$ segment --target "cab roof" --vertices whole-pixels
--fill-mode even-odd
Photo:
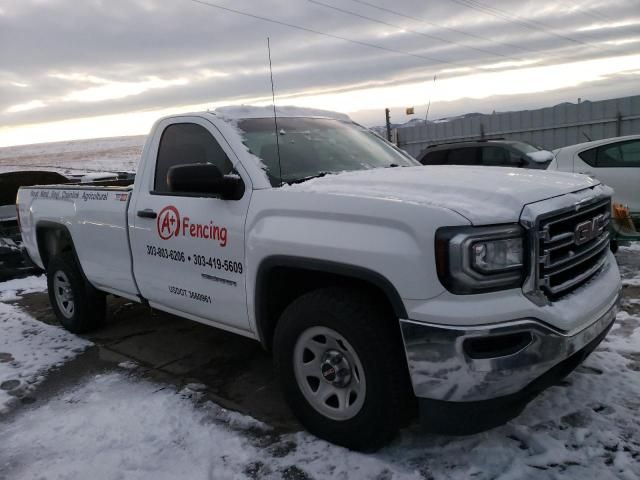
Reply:
[[[226,106],[217,108],[212,112],[217,116],[224,118],[222,119],[236,120],[254,118],[273,118],[274,115],[273,106],[257,106],[241,105],[239,106]],[[346,121],[351,121],[348,115],[342,113],[327,110],[290,106],[276,106],[276,115],[279,117],[312,117],[331,118]]]

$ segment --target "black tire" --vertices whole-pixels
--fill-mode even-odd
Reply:
[[[105,321],[106,303],[105,295],[96,289],[86,281],[72,252],[64,252],[50,259],[47,269],[47,281],[50,304],[62,326],[73,333],[85,333],[96,329]],[[64,278],[68,287],[68,293],[73,303],[73,308],[71,312],[65,310],[65,306],[58,303],[57,295],[60,296],[60,283],[56,284],[56,275],[59,283]]]
[[[308,431],[325,440],[357,451],[375,451],[393,439],[407,414],[411,400],[409,377],[397,320],[367,292],[348,288],[324,288],[304,294],[286,308],[277,325],[274,338],[274,359],[276,372],[287,402],[295,415]],[[295,342],[311,327],[325,327],[337,332],[352,346],[361,363],[366,380],[364,402],[356,415],[344,420],[335,420],[319,412],[305,397],[296,379],[294,363]]]

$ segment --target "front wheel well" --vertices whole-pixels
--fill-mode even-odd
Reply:
[[[256,283],[255,314],[260,341],[265,349],[271,350],[274,332],[279,319],[286,307],[303,294],[322,288],[331,287],[351,288],[366,292],[385,312],[388,318],[406,318],[406,310],[398,293],[388,280],[375,272],[363,268],[329,262],[283,257],[264,261],[258,272]]]

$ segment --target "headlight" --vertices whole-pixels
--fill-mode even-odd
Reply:
[[[454,294],[467,294],[500,290],[521,286],[524,277],[525,241],[524,231],[518,224],[488,227],[450,227],[439,229],[436,234],[436,260],[438,275],[444,286]]]
[[[484,240],[476,242],[471,245],[471,263],[473,268],[483,273],[489,274],[509,270],[521,268],[523,261],[523,242],[522,238],[508,238],[510,239],[490,240]]]

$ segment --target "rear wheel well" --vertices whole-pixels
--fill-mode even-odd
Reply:
[[[73,242],[71,236],[66,227],[59,225],[43,225],[37,227],[36,234],[38,249],[45,270],[47,269],[50,259],[59,254],[69,251],[73,252]]]
[[[384,277],[364,269],[332,263],[322,264],[311,261],[285,261],[279,264],[272,262],[268,265],[263,265],[258,272],[256,288],[256,322],[261,342],[267,350],[271,350],[274,332],[279,319],[286,307],[303,294],[321,288],[336,287],[356,289],[364,292],[383,309],[388,318],[406,318],[406,312],[398,293]]]

